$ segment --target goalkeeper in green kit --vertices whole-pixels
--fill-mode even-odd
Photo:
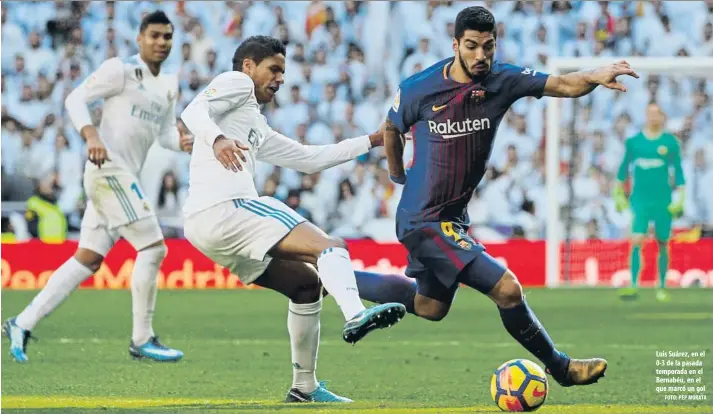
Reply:
[[[617,175],[618,180],[614,192],[614,198],[617,210],[622,211],[630,205],[633,216],[631,237],[632,245],[630,261],[631,265],[632,283],[631,287],[622,289],[620,293],[623,299],[632,299],[637,297],[638,280],[641,267],[641,246],[648,232],[649,226],[653,222],[658,246],[658,269],[659,281],[656,296],[659,301],[668,301],[668,293],[664,290],[669,261],[668,241],[670,236],[673,219],[683,215],[684,191],[684,179],[681,161],[680,146],[677,138],[664,130],[665,122],[665,115],[657,103],[650,103],[646,109],[646,124],[641,132],[626,141],[625,154]],[[632,168],[633,187],[629,201],[626,197],[623,186]],[[673,181],[671,175],[673,169]]]

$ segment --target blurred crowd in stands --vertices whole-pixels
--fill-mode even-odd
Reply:
[[[158,8],[166,12],[175,26],[173,49],[163,69],[181,74],[176,116],[218,74],[230,69],[233,52],[242,39],[264,33],[280,38],[287,46],[287,71],[284,85],[263,112],[275,129],[305,144],[327,144],[375,131],[385,117],[401,80],[452,54],[455,14],[468,5],[485,5],[497,17],[497,59],[546,72],[551,57],[680,56],[713,56],[713,1],[669,2],[653,1],[456,2],[262,1],[165,1],[78,2],[58,1],[2,2],[2,176],[3,232],[22,238],[32,234],[35,220],[23,205],[33,196],[52,201],[66,218],[70,235],[78,230],[85,205],[81,176],[87,156],[82,139],[69,121],[63,106],[64,97],[107,58],[135,55],[138,25],[143,15]],[[610,195],[626,138],[641,130],[646,102],[657,101],[668,116],[668,128],[681,139],[687,185],[685,215],[675,223],[675,227],[713,226],[713,79],[698,75],[639,71],[642,79],[625,81],[629,90],[626,94],[599,89],[585,98],[561,101],[560,199],[547,201],[545,190],[545,99],[525,98],[515,104],[500,126],[486,179],[477,190],[469,206],[473,235],[484,240],[545,237],[547,204],[557,202],[572,225],[569,232],[574,239],[617,239],[628,235],[630,213],[616,211]],[[382,150],[375,150],[357,160],[311,176],[260,163],[255,183],[262,194],[275,196],[330,233],[346,238],[394,239],[394,217],[402,187],[390,183]],[[189,156],[154,148],[141,179],[169,237],[181,237],[181,206],[186,194]],[[91,107],[98,122],[102,111],[100,101]]]

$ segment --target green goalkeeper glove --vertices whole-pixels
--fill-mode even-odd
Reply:
[[[671,204],[670,203],[668,207],[668,211],[672,214],[673,218],[679,218],[683,215],[684,209],[685,192],[683,188],[680,187],[674,190]]]
[[[617,183],[614,189],[613,196],[615,203],[616,208],[619,213],[629,208],[629,203],[624,191],[624,189],[621,183]]]

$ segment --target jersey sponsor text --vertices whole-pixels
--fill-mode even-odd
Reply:
[[[449,139],[456,138],[480,131],[482,130],[491,129],[491,124],[490,119],[485,118],[470,120],[472,119],[467,119],[464,121],[457,121],[455,122],[449,119],[445,122],[437,122],[430,120],[428,122],[429,132],[435,134],[441,134],[444,139]]]

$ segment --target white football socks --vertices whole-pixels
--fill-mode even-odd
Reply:
[[[155,309],[157,292],[157,277],[160,266],[167,253],[167,248],[164,244],[143,250],[138,252],[132,273],[131,289],[132,295],[132,305],[133,321],[132,340],[135,345],[142,345],[148,341],[154,334],[152,326],[152,321]]]
[[[317,262],[319,277],[323,285],[326,289],[334,298],[338,305],[341,309],[346,320],[348,321],[365,308],[360,298],[355,276],[347,249],[334,247],[326,249],[319,257]]]
[[[41,291],[23,311],[17,317],[15,322],[18,327],[27,330],[32,330],[42,318],[48,315],[53,311],[86,279],[94,273],[78,261],[73,256],[52,274],[44,288]]]
[[[320,336],[320,314],[322,303],[321,298],[318,302],[307,304],[296,304],[290,301],[287,323],[291,346],[291,354],[293,369],[293,382],[292,387],[308,394],[314,391],[318,386],[315,372]]]

